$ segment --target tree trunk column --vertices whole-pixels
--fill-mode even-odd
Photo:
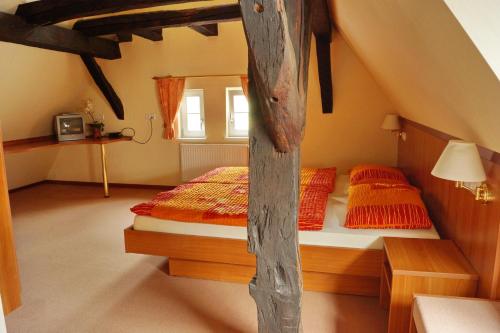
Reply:
[[[257,256],[257,272],[250,284],[250,292],[257,305],[260,333],[301,332],[301,310],[302,278],[298,239],[298,225],[300,162],[300,145],[305,124],[305,113],[311,32],[309,0],[240,0],[243,22],[249,49],[249,65],[250,145],[248,233],[248,250]]]
[[[299,199],[300,151],[298,147],[291,153],[278,153],[266,132],[262,117],[255,102],[251,105],[251,118],[252,128],[250,132],[250,188],[248,232],[249,252],[257,254],[257,274],[250,283],[250,292],[257,305],[259,324],[259,332],[299,332],[301,328],[301,303],[302,283],[297,226]],[[255,101],[255,89],[250,78],[250,100]]]

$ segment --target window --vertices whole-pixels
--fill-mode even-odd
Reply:
[[[248,137],[249,123],[249,108],[247,99],[243,93],[242,88],[226,88],[226,97],[227,119],[227,137]]]
[[[183,98],[180,109],[179,125],[180,131],[180,138],[205,138],[204,111],[204,97],[202,89],[186,89]]]

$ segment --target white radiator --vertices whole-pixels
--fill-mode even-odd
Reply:
[[[215,168],[225,166],[248,166],[248,144],[180,144],[181,167],[182,181],[188,181],[203,174]]]

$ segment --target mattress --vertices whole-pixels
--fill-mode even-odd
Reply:
[[[349,229],[344,227],[347,208],[347,198],[348,176],[344,175],[337,176],[335,191],[330,194],[327,205],[323,231],[299,231],[299,243],[305,245],[365,249],[383,249],[383,237],[396,237],[438,239],[440,238],[434,226],[430,229],[416,229],[412,230],[394,229]],[[230,226],[196,223],[190,223],[159,219],[149,216],[142,216],[136,215],[134,222],[134,230],[169,233],[187,235],[213,237],[247,240],[247,227]]]

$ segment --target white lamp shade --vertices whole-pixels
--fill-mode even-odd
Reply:
[[[396,114],[391,114],[387,114],[386,115],[383,122],[381,126],[381,129],[388,130],[400,130],[401,128],[401,126],[399,120],[399,116]]]
[[[477,147],[474,143],[466,142],[459,140],[450,140],[437,162],[432,171],[431,174],[439,178],[453,181],[474,182],[482,182],[486,180],[486,176]]]

